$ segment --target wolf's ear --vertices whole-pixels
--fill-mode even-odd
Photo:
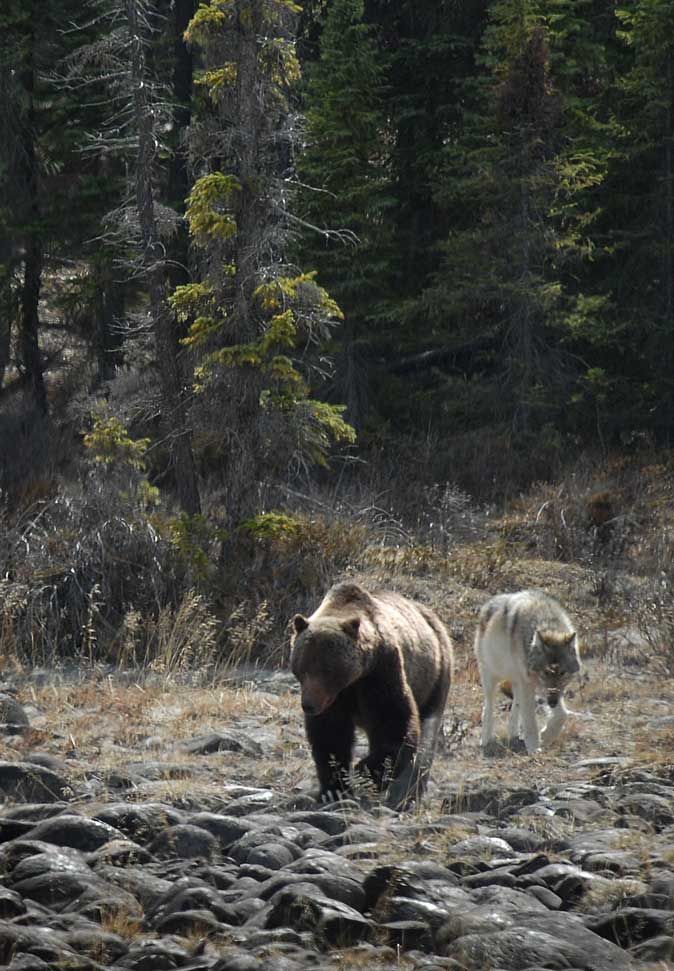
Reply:
[[[347,620],[343,621],[341,625],[342,629],[347,635],[355,640],[358,636],[360,625],[360,618],[356,616]]]
[[[300,634],[304,631],[309,627],[309,622],[304,616],[300,614],[296,614],[293,618],[292,624],[294,629],[297,634]]]

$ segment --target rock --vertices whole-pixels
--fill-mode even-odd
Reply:
[[[600,871],[608,871],[620,876],[638,873],[640,868],[640,861],[636,856],[625,851],[617,850],[611,850],[585,854],[580,858],[583,868],[591,872]]]
[[[482,971],[486,967],[500,968],[504,971],[517,971],[535,966],[556,969],[574,968],[583,971],[626,971],[633,966],[630,957],[621,949],[583,927],[582,923],[568,922],[565,935],[559,936],[560,930],[554,926],[547,930],[539,929],[529,918],[526,923],[513,925],[492,933],[482,931],[460,936],[449,943],[444,949],[445,954],[459,962],[466,971]]]
[[[12,735],[23,734],[29,727],[29,719],[23,707],[13,696],[0,692],[0,734]]]
[[[6,843],[12,840],[26,836],[33,828],[34,823],[26,820],[10,819],[0,819],[0,843]]]
[[[297,931],[310,931],[321,944],[336,945],[347,947],[358,942],[370,939],[374,931],[373,925],[357,911],[337,901],[332,901],[315,893],[313,888],[309,887],[308,892],[304,890],[305,884],[298,885],[281,891],[267,919],[267,928],[288,926]]]
[[[186,937],[194,935],[207,935],[217,933],[222,934],[228,930],[228,926],[218,921],[211,911],[203,909],[193,909],[166,914],[158,921],[155,928],[160,935],[166,935],[175,934],[181,937]]]
[[[57,966],[58,962],[75,956],[73,951],[67,946],[62,935],[57,932],[44,928],[22,927],[4,920],[0,920],[0,964],[5,965],[15,956],[26,952],[42,959],[51,967]]]
[[[563,901],[561,897],[546,887],[533,885],[527,888],[527,893],[545,906],[551,910],[558,910],[562,905]]]
[[[383,934],[385,939],[389,946],[395,946],[407,951],[412,949],[429,952],[433,950],[433,937],[429,927],[425,922],[410,920],[401,920],[397,921],[388,921],[377,926],[378,934]]]
[[[71,787],[67,779],[59,774],[41,766],[24,762],[0,762],[0,791],[5,799],[29,803],[36,802],[60,801],[63,797],[71,792]]]
[[[184,877],[171,887],[165,895],[156,902],[152,909],[147,909],[146,918],[151,927],[159,928],[168,915],[188,911],[209,911],[218,922],[229,925],[238,925],[243,921],[237,912],[236,907],[224,902],[222,894],[212,887],[200,883],[194,884],[190,877]]]
[[[495,830],[490,830],[488,834],[491,837],[499,838],[507,843],[511,849],[518,853],[523,853],[536,852],[543,848],[546,844],[536,833],[517,827],[506,827],[506,828]]]
[[[18,820],[30,822],[34,825],[44,819],[48,819],[63,813],[73,813],[69,804],[65,802],[49,802],[47,803],[31,803],[13,806],[8,807],[4,809],[2,818],[8,820]]]
[[[83,855],[79,851],[66,847],[62,848],[35,841],[20,841],[20,845],[12,847],[18,855],[7,860],[6,872],[12,874],[9,878],[13,884],[46,873],[76,873],[89,874],[90,872]],[[26,853],[21,852],[25,846]]]
[[[243,951],[229,955],[219,960],[213,968],[213,971],[266,971],[266,962],[260,962],[259,958],[255,957]]]
[[[580,825],[585,825],[601,818],[616,818],[613,814],[609,812],[597,802],[593,800],[580,798],[581,799],[555,799],[545,804],[545,808],[552,812],[553,816],[559,816]]]
[[[66,944],[77,953],[89,955],[102,963],[113,963],[128,952],[129,946],[118,934],[107,932],[92,924],[90,929],[76,929],[66,933],[64,937]]]
[[[671,968],[671,963],[674,958],[674,937],[666,935],[660,935],[635,945],[630,948],[630,954],[637,960],[641,962],[662,962],[662,968],[667,968],[667,961]]]
[[[33,752],[24,756],[24,762],[32,764],[40,765],[52,771],[65,776],[68,772],[68,768],[65,762],[47,753]]]
[[[302,857],[302,851],[294,843],[274,834],[273,828],[269,831],[252,829],[229,847],[229,856],[241,864],[246,863],[268,866],[273,869],[278,869],[279,865],[285,866]],[[275,846],[275,850],[264,850],[272,846]]]
[[[375,915],[378,923],[387,925],[393,922],[410,922],[415,923],[424,922],[429,929],[436,930],[446,923],[449,915],[447,908],[427,901],[403,897],[394,896],[386,899],[376,908]],[[451,907],[449,900],[447,905]]]
[[[371,823],[356,823],[349,826],[340,833],[330,838],[325,845],[326,849],[330,850],[334,850],[344,846],[354,846],[365,843],[372,844],[376,844],[386,839],[386,832],[381,828]]]
[[[235,816],[244,816],[265,808],[274,801],[274,791],[267,789],[255,789],[249,791],[245,794],[239,796],[227,804],[227,814]]]
[[[362,913],[366,908],[366,898],[362,884],[354,877],[346,877],[340,874],[334,874],[322,872],[311,875],[311,883],[317,887],[326,897],[347,904]],[[265,881],[257,885],[251,892],[264,901],[269,900],[280,890],[298,883],[307,881],[307,875],[300,873],[291,873],[286,870],[282,870]]]
[[[665,798],[664,796],[641,792],[626,796],[616,803],[616,809],[621,813],[635,815],[660,827],[674,823],[674,807],[671,797]]]
[[[408,863],[394,866],[390,865],[377,867],[366,876],[363,886],[365,897],[365,911],[376,911],[383,897],[384,907],[390,896],[403,897],[432,903],[442,907],[446,897],[468,899],[467,892],[458,889],[458,878],[451,872],[435,865]],[[425,874],[431,872],[432,878],[428,879]],[[432,870],[428,871],[427,866],[432,866]]]
[[[26,906],[21,896],[15,892],[0,886],[0,919],[12,919],[26,912]]]
[[[143,845],[147,844],[168,827],[183,822],[185,817],[183,813],[170,806],[156,803],[133,804],[129,803],[119,803],[109,805],[98,811],[92,818],[104,822],[116,829],[125,836]]]
[[[482,858],[497,856],[502,857],[512,857],[517,856],[511,845],[502,838],[498,837],[482,835],[476,835],[460,841],[451,846],[448,851],[450,857],[476,856]]]
[[[121,833],[110,825],[99,820],[76,815],[61,814],[55,817],[44,820],[36,825],[28,835],[28,838],[40,840],[58,846],[65,846],[84,851],[96,850],[108,842],[122,837]]]
[[[588,919],[587,926],[596,934],[627,948],[653,937],[674,934],[674,914],[671,909],[665,910],[626,907],[622,906],[610,913]]]
[[[193,813],[190,819],[191,823],[208,831],[217,838],[223,851],[228,852],[230,847],[248,833],[255,829],[254,824],[236,817],[232,817],[208,812]]]
[[[459,813],[484,813],[499,818],[516,812],[521,808],[538,802],[540,795],[536,790],[527,788],[509,791],[507,789],[486,787],[467,788],[458,782],[444,798],[442,805],[442,812]]]
[[[211,886],[219,890],[226,890],[231,887],[237,877],[237,869],[234,863],[217,863],[213,864],[204,862],[197,862],[192,868],[192,872],[195,878],[199,878]]]
[[[368,860],[377,861],[384,851],[385,845],[380,841],[375,842],[365,842],[354,844],[349,844],[339,847],[336,851],[336,855],[343,857],[346,860],[354,861],[363,860]]]
[[[114,839],[104,844],[100,848],[86,855],[87,864],[95,868],[98,863],[106,863],[121,867],[134,863],[148,863],[154,860],[153,855],[146,849],[138,844],[126,839]]]
[[[183,968],[188,964],[190,956],[188,951],[176,942],[169,939],[162,941],[151,940],[132,945],[125,956],[117,961],[115,967],[132,969],[132,971],[170,971],[177,968]]]
[[[25,953],[15,955],[11,960],[10,964],[6,965],[7,971],[51,971],[52,966],[36,955]]]
[[[509,872],[502,868],[498,868],[481,873],[470,875],[464,878],[463,885],[468,889],[490,886],[496,886],[514,888],[517,883],[517,879]]]
[[[306,823],[332,836],[337,835],[344,832],[348,824],[344,817],[334,812],[316,811],[301,811],[288,814],[287,818],[290,823]]]
[[[192,755],[208,754],[221,751],[230,751],[240,753],[255,758],[261,756],[263,751],[262,747],[258,742],[241,732],[231,731],[220,731],[199,735],[181,743],[180,747]]]
[[[249,864],[259,865],[273,870],[277,870],[291,862],[295,858],[291,850],[285,845],[274,842],[270,842],[254,848],[249,852],[247,860]]]
[[[125,890],[141,903],[144,909],[150,911],[172,888],[173,884],[168,880],[162,878],[148,871],[146,867],[128,866],[122,867],[98,864],[95,871],[98,876],[107,883]]]
[[[167,828],[158,834],[148,847],[149,851],[156,856],[161,858],[176,857],[183,859],[205,859],[211,861],[220,857],[220,845],[217,839],[207,830],[201,827],[186,823],[181,823]]]

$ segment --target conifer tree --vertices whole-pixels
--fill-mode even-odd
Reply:
[[[392,204],[390,177],[390,137],[385,114],[384,66],[370,27],[363,22],[364,0],[334,0],[328,10],[320,40],[320,59],[309,66],[306,93],[307,147],[298,160],[299,177],[303,185],[303,216],[320,231],[305,235],[300,258],[318,270],[319,278],[335,298],[346,316],[338,344],[336,387],[332,393],[347,404],[347,415],[352,422],[360,425],[367,407],[367,350],[376,341],[377,323],[389,294],[391,279],[391,256]]]
[[[118,187],[113,175],[91,148],[89,133],[100,125],[102,100],[70,82],[65,65],[81,45],[93,42],[98,27],[94,22],[80,23],[89,16],[78,0],[55,0],[21,3],[10,0],[0,14],[0,125],[3,135],[0,145],[0,354],[0,373],[6,364],[10,345],[10,331],[14,331],[18,367],[31,388],[33,401],[43,413],[47,402],[42,372],[47,358],[41,344],[40,302],[45,274],[86,258],[97,269],[104,261],[90,241],[100,233],[100,221]],[[82,292],[95,290],[82,274]]]
[[[565,100],[564,82],[553,74],[551,44],[560,45],[566,36],[546,19],[547,6],[532,0],[500,0],[492,5],[482,47],[481,70],[467,85],[467,123],[461,138],[446,149],[446,166],[436,197],[456,221],[445,248],[445,264],[424,299],[433,319],[449,322],[449,343],[473,346],[473,360],[484,377],[481,387],[472,380],[464,386],[473,423],[504,421],[516,435],[526,435],[558,419],[571,391],[575,376],[559,347],[569,336],[577,306],[564,284],[565,267],[586,250],[588,214],[582,195],[603,179],[604,160],[583,148],[579,125],[570,125],[570,116],[578,108]],[[564,12],[565,3],[556,4],[556,15]]]
[[[300,77],[291,30],[298,7],[290,0],[211,0],[200,5],[187,31],[188,40],[199,48],[204,68],[195,81],[204,95],[201,113],[192,127],[191,153],[198,176],[188,198],[187,217],[199,264],[200,281],[177,288],[171,302],[190,328],[186,343],[202,356],[196,377],[203,390],[201,412],[205,435],[218,443],[229,523],[238,524],[259,512],[263,479],[272,480],[294,463],[325,462],[331,440],[352,440],[353,432],[340,416],[343,408],[322,403],[311,396],[311,383],[320,373],[310,367],[313,349],[326,339],[331,325],[342,316],[337,306],[310,274],[299,274],[285,262],[289,227],[300,225],[290,209],[291,191],[288,180],[294,120],[288,99],[290,86]]]
[[[162,440],[167,447],[169,463],[181,509],[190,516],[200,512],[200,497],[192,449],[189,416],[189,386],[182,375],[176,317],[168,305],[169,272],[166,251],[179,219],[175,211],[161,204],[158,186],[160,180],[159,161],[164,149],[161,133],[170,114],[166,82],[151,69],[152,44],[164,23],[153,0],[93,0],[92,6],[99,32],[93,43],[83,44],[70,64],[70,77],[85,89],[99,86],[103,68],[109,111],[96,136],[96,146],[123,159],[129,177],[119,206],[105,217],[108,236],[116,250],[118,270],[136,281],[143,288],[142,310],[136,316],[136,334],[157,373],[155,392]]]
[[[632,62],[621,78],[616,109],[623,133],[623,158],[613,166],[609,183],[610,231],[614,255],[611,279],[623,353],[620,363],[630,386],[622,389],[624,411],[628,392],[632,402],[627,414],[637,427],[652,423],[660,435],[672,435],[674,396],[674,29],[674,2],[670,0],[642,0],[637,4],[620,7],[617,12],[621,25],[620,37]],[[631,353],[624,354],[626,343]]]
[[[4,371],[7,362],[11,326],[16,323],[19,364],[29,382],[33,404],[42,415],[47,413],[47,400],[40,343],[39,301],[47,246],[59,217],[65,215],[63,193],[54,194],[48,172],[67,167],[69,133],[59,126],[66,108],[65,97],[50,86],[45,76],[58,57],[68,49],[56,30],[67,16],[67,3],[62,0],[48,0],[44,3],[10,1],[3,10],[0,37],[0,107],[3,135],[0,151],[0,259],[0,295],[5,313],[0,336],[0,370]]]

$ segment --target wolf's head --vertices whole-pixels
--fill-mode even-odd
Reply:
[[[573,631],[564,631],[539,628],[534,632],[530,653],[531,668],[537,673],[544,687],[548,689],[562,689],[580,670],[580,662],[577,633]]]

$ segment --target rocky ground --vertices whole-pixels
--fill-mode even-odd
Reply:
[[[619,971],[624,968],[674,969],[674,686],[670,680],[609,654],[587,660],[585,675],[569,702],[576,712],[556,749],[535,758],[507,750],[486,760],[478,749],[480,694],[467,638],[459,639],[457,674],[430,791],[415,812],[396,815],[369,798],[325,807],[313,802],[313,770],[302,727],[297,692],[288,673],[241,672],[208,689],[155,676],[35,673],[9,678],[0,709],[6,727],[0,743],[0,876],[0,964],[16,970],[125,968],[131,971],[283,969],[503,969],[568,968]]]

